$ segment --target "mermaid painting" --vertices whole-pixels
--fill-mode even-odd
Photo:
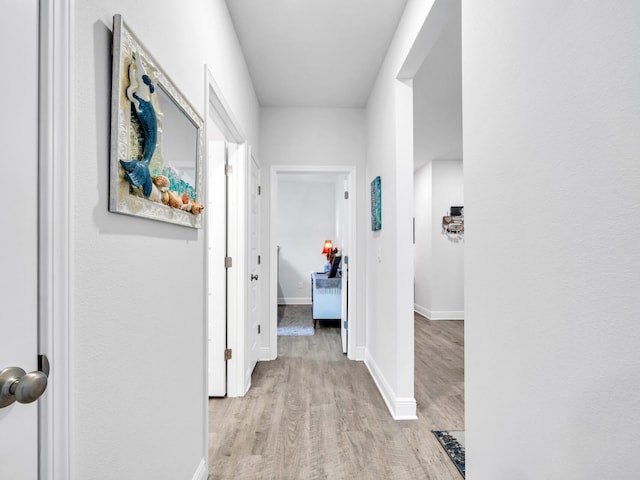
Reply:
[[[140,124],[143,137],[143,154],[140,160],[132,160],[126,161],[121,159],[120,163],[125,171],[125,176],[133,186],[142,188],[145,197],[149,198],[152,192],[153,183],[149,169],[150,162],[156,148],[158,133],[157,115],[150,96],[155,92],[155,87],[143,66],[140,55],[135,55],[134,59],[129,68],[129,76],[130,84],[127,90],[127,96],[132,104],[136,116]]]
[[[119,162],[124,171],[124,177],[133,187],[141,189],[144,197],[152,201],[156,202],[197,215],[201,213],[204,206],[196,201],[193,187],[176,177],[175,170],[168,166],[160,166],[161,171],[152,176],[150,165],[159,143],[159,133],[158,118],[161,114],[154,105],[153,96],[156,91],[156,86],[144,66],[141,55],[134,53],[128,70],[129,84],[126,90],[126,95],[132,106],[132,111],[139,125],[139,132],[142,137],[140,159],[136,158],[129,160],[120,159]]]
[[[202,199],[203,190],[204,122],[193,107],[179,91],[155,60],[124,22],[121,15],[114,15],[113,31],[110,190],[109,211],[198,228],[202,227],[203,208]]]

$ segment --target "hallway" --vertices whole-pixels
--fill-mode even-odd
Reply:
[[[296,479],[320,478],[343,479],[415,479],[459,480],[460,476],[431,433],[432,429],[464,429],[463,354],[463,321],[430,321],[415,314],[415,396],[418,403],[418,421],[393,421],[364,363],[347,360],[340,350],[339,329],[330,327],[317,328],[313,336],[279,338],[279,357],[276,361],[259,363],[252,377],[252,386],[246,397],[213,399],[209,403],[209,479],[260,479],[273,478]]]

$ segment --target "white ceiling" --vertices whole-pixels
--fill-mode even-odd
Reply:
[[[295,107],[364,107],[404,8],[407,0],[226,0],[249,70],[261,106]]]
[[[415,77],[413,82],[414,104],[414,169],[416,170],[433,160],[459,160],[463,158],[462,130],[462,79],[461,56],[461,24],[459,15],[450,20],[443,30]]]

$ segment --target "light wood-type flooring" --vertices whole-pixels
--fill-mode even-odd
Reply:
[[[251,389],[245,397],[212,399],[209,403],[209,479],[338,479],[411,479],[458,480],[462,478],[430,430],[464,430],[463,351],[463,321],[430,321],[416,314],[415,319],[415,396],[418,408],[418,421],[394,421],[363,362],[350,361],[341,353],[339,329],[329,324],[320,324],[312,337],[278,337],[279,357],[275,361],[259,363],[253,373]]]

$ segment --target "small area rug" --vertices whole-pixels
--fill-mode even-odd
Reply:
[[[438,431],[434,430],[432,432],[456,466],[458,470],[464,478],[465,476],[465,445],[464,431]]]
[[[313,336],[315,332],[313,322],[311,305],[278,305],[278,319],[277,336]]]
[[[278,336],[314,336],[314,326],[281,326],[283,327],[278,327],[277,332]]]

